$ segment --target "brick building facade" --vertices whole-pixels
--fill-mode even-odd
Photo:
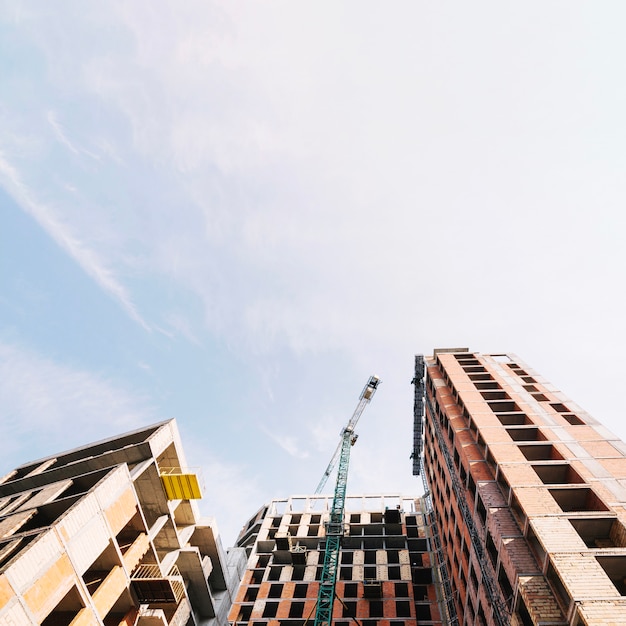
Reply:
[[[347,496],[345,519],[346,531],[343,539],[333,615],[333,626],[414,626],[418,624],[442,624],[439,612],[439,589],[433,578],[431,543],[420,502],[398,496]],[[248,567],[229,618],[235,625],[276,626],[302,626],[307,621],[313,623],[322,567],[325,540],[324,525],[328,518],[332,498],[327,496],[306,496],[273,501],[253,516],[241,532],[237,545],[245,548],[249,554]]]
[[[445,575],[449,581],[449,599],[458,624],[569,625],[626,625],[626,445],[516,357],[512,355],[484,355],[463,350],[439,350],[425,361],[425,413],[416,394],[415,424],[418,435],[423,432],[423,462],[444,554]],[[416,384],[421,377],[424,361],[416,358]],[[417,447],[422,447],[420,436],[416,436]]]

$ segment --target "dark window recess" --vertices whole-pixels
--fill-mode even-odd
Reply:
[[[399,566],[389,566],[388,569],[388,576],[389,580],[397,580],[401,579],[401,570]]]
[[[571,411],[564,404],[560,403],[550,403],[550,406],[556,411],[560,413],[570,413]]]
[[[372,550],[366,550],[364,556],[364,563],[367,564],[376,564],[376,552]]]
[[[389,564],[398,564],[399,562],[399,551],[397,550],[388,550],[387,553],[387,560]]]
[[[581,476],[568,464],[552,464],[548,465],[532,465],[532,467],[544,484],[579,484],[584,482]]]
[[[409,588],[408,583],[395,583],[395,595],[397,598],[401,598],[408,597],[409,595]]]
[[[296,598],[306,598],[307,596],[308,584],[296,584],[294,590],[293,597]]]
[[[357,603],[354,601],[345,601],[342,605],[342,617],[356,617],[356,611]]]
[[[546,555],[546,553],[543,547],[536,534],[530,526],[527,535],[527,540],[530,547],[536,558],[537,563],[540,569],[543,569],[543,566]]]
[[[505,392],[500,390],[498,391],[481,391],[481,394],[484,399],[488,401],[503,400],[510,400],[510,396]]]
[[[289,618],[299,618],[303,617],[304,610],[305,606],[305,602],[291,602],[289,612]]]
[[[521,412],[514,412],[510,413],[497,413],[496,415],[500,422],[505,426],[516,426],[533,425],[534,423],[525,413]]]
[[[573,518],[569,520],[572,525],[581,538],[589,548],[603,548],[626,547],[626,529],[621,522],[614,518],[600,518],[594,517],[589,519],[579,518]]]
[[[484,612],[482,605],[483,604],[479,602],[477,614],[476,619],[476,626],[486,626],[486,620]]]
[[[293,581],[300,581],[304,580],[305,566],[301,566],[297,565],[298,566],[293,566],[293,570],[292,575],[291,577]]]
[[[478,586],[478,579],[477,579],[475,571],[473,567],[471,567],[470,572],[470,579],[473,586],[476,591],[478,591],[479,587]]]
[[[280,598],[282,593],[283,588],[283,584],[272,584],[270,587],[268,595],[269,598]]]
[[[512,587],[505,572],[501,566],[499,575],[498,580],[502,594],[509,609],[511,608],[514,596]]]
[[[244,602],[254,602],[256,599],[258,595],[259,588],[257,587],[248,587],[244,598]]]
[[[354,553],[352,552],[347,551],[341,553],[341,563],[344,564],[349,565],[353,564],[353,559]]]
[[[517,613],[520,619],[523,626],[534,626],[534,623],[532,619],[522,598],[520,597]]]
[[[491,380],[487,382],[480,382],[478,380],[475,384],[476,389],[481,390],[497,390],[501,389],[500,385],[495,381]]]
[[[419,552],[424,552],[428,551],[428,543],[427,539],[423,538],[421,538],[416,541],[412,542],[413,548],[415,550]],[[393,561],[396,562],[398,561]]]
[[[536,400],[540,402],[549,402],[549,398],[543,394],[541,393],[531,393],[532,397]]]
[[[487,538],[486,545],[488,554],[490,558],[492,565],[495,569],[498,557],[497,549],[490,532],[487,532]]]
[[[596,556],[596,559],[618,591],[622,596],[626,596],[626,556],[615,555],[613,556]]]
[[[428,590],[427,586],[421,585],[413,585],[413,591],[414,597],[416,601],[428,601]]]
[[[432,572],[431,568],[417,567],[412,567],[412,579],[415,584],[420,584],[425,585],[432,584]]]
[[[346,583],[344,586],[344,597],[349,598],[354,598],[358,597],[358,583]]]
[[[534,445],[530,444],[525,445],[523,444],[518,447],[527,460],[533,461],[548,460],[563,460],[563,456],[558,451],[553,444],[538,444]]]
[[[585,425],[585,422],[582,420],[577,416],[573,414],[561,414],[561,418],[562,417],[571,425]]]
[[[253,606],[249,605],[250,606],[241,606],[240,609],[239,615],[237,621],[246,621],[246,623],[250,619]]]
[[[339,571],[340,577],[339,575],[340,580],[352,580],[352,568],[350,567],[340,567],[340,573]]]
[[[487,514],[486,509],[483,503],[481,498],[479,497],[477,501],[476,509],[480,519],[481,519],[483,526],[486,522],[486,516]]]
[[[519,428],[515,429],[511,428],[505,430],[513,440],[522,442],[539,441],[546,441],[547,437],[537,428],[535,427],[528,428]]]
[[[560,604],[564,612],[567,612],[569,608],[571,599],[565,587],[558,576],[552,564],[549,564],[546,578],[555,592],[555,595]]]
[[[416,614],[418,623],[421,621],[431,621],[432,617],[431,618],[430,604],[421,604],[419,603],[415,605],[416,607]]]
[[[549,492],[563,511],[567,512],[572,511],[608,511],[609,509],[595,493],[591,488],[571,488],[569,489],[550,489]]]
[[[516,403],[512,401],[493,401],[488,403],[491,409],[495,413],[504,413],[519,412],[520,409]]]
[[[262,582],[263,574],[263,570],[253,570],[251,578],[251,584],[259,584]]]
[[[280,580],[281,570],[282,572],[282,566],[272,566],[269,571],[268,580],[272,581],[276,581]]]
[[[377,574],[375,566],[368,566],[364,567],[364,577],[367,579],[376,579],[376,574]]]
[[[383,602],[379,600],[371,600],[369,603],[369,617],[383,617]]]
[[[397,617],[411,617],[411,603],[408,601],[396,601],[396,613]]]
[[[279,604],[278,602],[266,602],[262,617],[272,618],[276,616]]]
[[[474,373],[468,375],[470,380],[475,381],[490,381],[494,380],[492,376],[490,374],[486,373]]]
[[[483,374],[487,373],[487,370],[482,366],[464,366],[463,369],[467,374],[475,374],[479,373]]]
[[[511,511],[516,519],[520,529],[523,529],[526,519],[525,514],[516,496],[513,496],[511,502]]]

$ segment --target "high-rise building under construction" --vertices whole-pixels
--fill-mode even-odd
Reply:
[[[225,626],[232,601],[245,566],[245,551],[237,549],[226,552],[222,547],[214,519],[200,517],[195,501],[200,496],[198,475],[188,470],[175,421],[170,420],[20,466],[0,478],[0,626]]]
[[[332,620],[333,626],[414,626],[418,623],[440,624],[438,588],[433,577],[432,556],[424,512],[419,509],[420,502],[412,498],[395,495],[348,496],[344,518],[344,528]],[[253,624],[257,626],[303,626],[306,622],[313,625],[326,546],[325,522],[329,520],[332,498],[324,495],[312,495],[272,501],[251,518],[240,534],[238,546],[245,547],[249,555],[248,567],[229,618],[237,626]]]
[[[485,355],[462,350],[437,350],[431,358],[416,357],[416,378],[414,473],[419,473],[421,456],[443,554],[442,578],[446,583],[447,619],[460,624],[624,625],[626,618],[626,445],[514,355],[497,354]],[[424,413],[421,381],[425,380],[425,409]]]
[[[626,626],[626,445],[516,357],[448,349],[416,359],[413,452],[413,471],[424,479],[425,493],[421,498],[396,495],[347,495],[340,525],[332,522],[334,499],[324,494],[275,500],[262,507],[244,526],[235,549],[223,551],[213,520],[201,518],[193,501],[198,495],[196,476],[187,469],[175,422],[169,421],[27,464],[0,477],[0,625],[227,626],[300,626],[317,621],[316,606],[327,563],[329,533],[341,534],[330,620],[334,626],[504,626]],[[372,376],[361,397],[361,403],[378,379]],[[353,420],[341,435],[346,442],[350,437]]]

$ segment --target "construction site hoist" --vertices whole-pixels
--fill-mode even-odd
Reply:
[[[340,442],[315,492],[319,495],[338,461],[339,465],[334,494],[329,520],[326,524],[326,544],[323,567],[318,594],[314,626],[330,626],[331,623],[341,542],[344,532],[344,510],[350,452],[351,447],[356,442],[357,436],[354,429],[361,415],[381,382],[379,378],[371,375],[360,396],[359,402],[353,414],[346,427],[342,429]]]

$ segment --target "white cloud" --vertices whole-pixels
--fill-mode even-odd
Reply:
[[[66,147],[69,151],[75,155],[79,155],[83,154],[96,160],[100,160],[100,157],[96,154],[78,147],[68,138],[66,132],[59,121],[57,113],[55,111],[49,110],[46,116],[51,127],[59,142]]]
[[[97,374],[63,365],[15,344],[0,342],[0,402],[4,416],[0,423],[0,437],[3,443],[3,464],[5,470],[36,458],[65,450],[108,436],[112,436],[158,420],[146,399]]]
[[[34,192],[23,182],[17,170],[0,151],[0,176],[4,181],[3,186],[13,197],[22,209],[33,217],[37,222],[48,234],[99,286],[122,306],[131,318],[141,325],[146,331],[151,329],[139,314],[126,289],[118,280],[106,261],[95,251],[87,246],[74,232],[71,225],[61,220],[51,206],[37,200]]]
[[[295,458],[301,459],[305,459],[309,457],[309,452],[302,448],[298,438],[290,435],[283,434],[279,434],[275,432],[271,432],[269,428],[262,426],[261,430],[276,444],[289,455]]]
[[[392,11],[374,6],[227,3],[119,2],[51,10],[44,20],[25,10],[24,40],[42,52],[55,83],[28,107],[13,103],[18,129],[35,146],[23,160],[48,175],[62,172],[79,200],[45,195],[35,183],[21,184],[22,160],[0,163],[8,189],[104,290],[118,300],[133,318],[150,309],[153,328],[197,340],[206,330],[245,358],[288,353],[302,359],[332,351],[367,371],[402,377],[413,351],[460,344],[482,349],[515,349],[532,363],[534,354],[567,354],[562,367],[577,369],[581,388],[594,388],[573,358],[608,363],[623,351],[624,302],[618,289],[625,260],[619,234],[624,231],[623,85],[619,80],[624,37],[610,29],[610,10],[588,20],[583,3],[569,3],[566,18],[559,4],[534,8],[442,6],[402,3]],[[77,151],[82,145],[101,154],[103,167],[85,184],[84,162],[63,170],[50,146],[64,140]],[[52,139],[25,132],[49,111],[59,112]],[[407,408],[392,394],[381,393],[380,404],[394,417]],[[278,442],[289,454],[301,454],[302,431]],[[184,292],[202,312],[180,317],[179,292]],[[71,92],[78,115],[64,115],[60,106]],[[321,445],[326,430],[314,428],[314,444]]]

